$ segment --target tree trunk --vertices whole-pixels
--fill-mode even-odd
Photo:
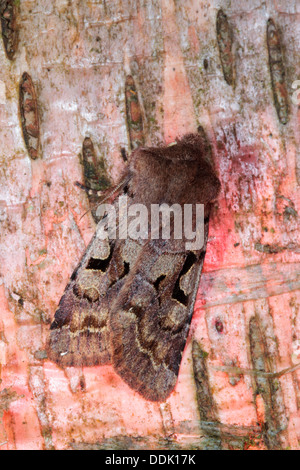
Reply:
[[[295,81],[300,79],[300,6],[298,0],[206,1],[198,0],[35,0],[1,0],[2,35],[0,83],[1,157],[0,178],[1,261],[0,268],[0,449],[299,449],[300,432],[300,371],[294,368],[300,361],[300,263],[299,218],[300,201],[299,106]],[[141,144],[169,143],[188,132],[195,132],[201,125],[209,139],[222,190],[210,220],[210,236],[193,319],[175,390],[165,404],[150,403],[131,390],[116,374],[111,366],[61,369],[47,359],[45,348],[50,322],[70,276],[95,230],[91,199],[74,182],[97,184],[98,173],[116,182],[124,166],[121,149],[129,151]],[[95,145],[92,164],[81,150],[87,136]],[[272,374],[290,368],[286,374]]]

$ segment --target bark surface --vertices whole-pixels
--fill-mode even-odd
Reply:
[[[271,375],[300,363],[300,253],[299,230],[300,193],[299,112],[296,80],[300,80],[300,5],[297,0],[207,1],[197,0],[32,0],[1,1],[3,43],[0,48],[0,226],[0,449],[231,449],[298,449],[300,437],[300,371]],[[93,142],[95,157],[107,171],[108,179],[116,182],[124,165],[120,149],[129,151],[144,142],[147,146],[173,142],[174,138],[196,130],[201,125],[208,135],[222,190],[211,217],[209,243],[189,338],[184,352],[177,387],[164,404],[149,403],[127,387],[110,366],[63,370],[46,358],[45,347],[49,325],[70,276],[96,229],[90,210],[90,199],[74,182],[86,183],[88,166],[83,157],[82,146],[87,137]],[[33,85],[19,101],[19,85],[24,72],[30,75]]]

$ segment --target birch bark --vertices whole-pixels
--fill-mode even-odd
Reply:
[[[298,449],[300,436],[300,370],[274,378],[262,375],[253,376],[227,367],[276,372],[300,363],[300,266],[299,221],[300,199],[299,107],[293,82],[300,79],[300,6],[298,0],[217,0],[87,0],[23,0],[15,3],[18,34],[14,55],[5,53],[4,42],[0,49],[0,223],[0,449],[178,449],[229,448]],[[184,354],[176,389],[165,404],[148,403],[128,388],[109,366],[62,370],[46,359],[44,350],[50,322],[69,277],[96,229],[92,214],[81,217],[89,208],[88,196],[73,185],[75,181],[83,182],[82,143],[87,136],[93,141],[98,159],[104,161],[110,178],[116,182],[124,164],[120,150],[131,148],[126,126],[125,82],[132,75],[137,90],[144,127],[132,136],[133,144],[141,139],[152,145],[166,142],[202,126],[209,137],[223,189],[210,221],[210,239],[190,334]],[[31,76],[37,96],[40,132],[40,156],[33,161],[24,143],[19,113],[19,84],[24,71]],[[9,0],[3,0],[1,16],[13,3]],[[2,21],[2,32],[8,32]]]

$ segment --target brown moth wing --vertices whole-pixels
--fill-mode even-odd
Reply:
[[[112,248],[108,241],[99,241],[95,235],[87,249],[84,256],[72,275],[58,306],[53,323],[51,325],[50,338],[48,346],[48,357],[62,366],[78,366],[98,364],[104,364],[110,361],[110,356],[108,348],[108,330],[107,326],[108,310],[107,300],[101,297],[102,290],[108,286],[109,280],[106,272]]]
[[[130,387],[138,392],[147,400],[162,402],[168,397],[176,385],[182,354],[186,341],[193,312],[194,304],[205,255],[208,232],[208,220],[205,225],[205,241],[203,249],[197,252],[173,252],[170,240],[166,243],[151,241],[142,251],[132,271],[124,284],[110,313],[110,336],[111,342],[112,362],[117,372]]]
[[[62,366],[90,366],[109,363],[110,359],[108,316],[110,305],[120,289],[131,267],[135,262],[141,248],[138,242],[131,240],[111,242],[98,239],[96,234],[87,249],[80,263],[72,275],[58,306],[51,328],[48,346],[48,357]]]

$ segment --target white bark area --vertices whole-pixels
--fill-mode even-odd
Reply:
[[[299,108],[292,99],[294,82],[300,79],[300,3],[296,0],[261,1],[191,0],[86,0],[20,0],[18,21],[19,43],[13,60],[9,60],[2,45],[0,51],[0,383],[0,449],[145,448],[300,448],[299,370],[275,379],[225,372],[216,369],[231,366],[273,373],[300,363],[300,258],[299,223],[300,197]],[[141,103],[147,144],[169,143],[175,138],[203,126],[211,142],[222,191],[210,222],[210,239],[190,334],[184,354],[177,387],[166,403],[159,405],[146,401],[128,388],[110,366],[62,370],[45,358],[44,351],[50,322],[70,276],[96,228],[90,213],[80,218],[90,208],[86,194],[74,186],[75,181],[83,181],[83,170],[80,158],[83,140],[87,136],[93,140],[97,153],[104,158],[111,178],[116,182],[124,164],[119,149],[129,147],[126,128],[125,83],[127,74],[134,77]],[[29,73],[35,85],[40,119],[41,156],[36,160],[30,159],[23,138],[19,113],[19,82],[24,71]],[[274,104],[267,44],[267,21],[273,19],[280,32],[288,108],[288,123],[282,125]],[[233,54],[236,74],[235,87],[225,82],[217,40],[216,18],[221,7],[233,29]],[[203,351],[194,350],[194,370],[192,356],[193,339]]]

